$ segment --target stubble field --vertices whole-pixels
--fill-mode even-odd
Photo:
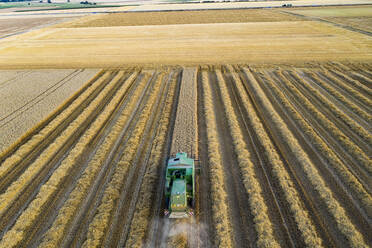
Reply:
[[[247,17],[241,18],[243,22],[238,22],[229,11],[221,11],[219,17],[211,15],[206,20],[212,22],[216,19],[225,19],[226,23],[211,23],[195,24],[195,20],[203,19],[203,11],[188,16],[177,12],[168,13],[168,19],[163,19],[153,13],[154,21],[148,18],[150,26],[139,22],[139,26],[127,26],[128,19],[132,19],[133,13],[119,13],[102,15],[100,20],[90,16],[64,26],[51,27],[4,39],[0,43],[0,68],[109,68],[130,65],[144,65],[148,66],[167,65],[188,65],[238,63],[304,63],[310,61],[371,61],[372,57],[369,37],[359,33],[339,28],[329,24],[306,20],[273,10],[245,10],[239,14]],[[151,25],[162,21],[165,25]],[[140,20],[144,13],[137,13]],[[168,20],[175,25],[167,25]],[[112,23],[117,18],[116,25]],[[283,21],[278,21],[281,16]],[[180,19],[178,15],[185,18]],[[261,20],[252,22],[255,19]]]
[[[367,35],[328,24],[269,10],[238,12],[247,19],[239,23],[212,23],[224,19],[233,21],[235,17],[229,12],[208,15],[203,24],[194,24],[198,14],[167,14],[170,25],[154,12],[147,26],[140,17],[137,23],[120,13],[116,22],[113,14],[87,18],[11,38],[16,44],[0,43],[0,57],[9,59],[0,67],[21,68],[65,67],[69,68],[94,67],[102,68],[90,79],[51,114],[0,154],[0,247],[291,247],[367,247],[372,245],[370,233],[372,229],[372,174],[371,147],[372,89],[371,40]],[[164,173],[167,157],[183,150],[199,159],[196,186],[195,217],[177,221],[164,218]],[[13,77],[11,72],[2,72],[7,79]],[[8,104],[9,112],[18,107]],[[253,23],[254,16],[262,19]]]
[[[370,134],[371,108],[371,65],[326,64],[322,66],[303,68],[269,68],[242,66],[204,67],[184,69],[177,67],[150,70],[138,68],[117,71],[102,70],[54,114],[8,150],[1,155],[1,238],[0,247],[56,246],[61,247],[79,246],[90,247],[113,246],[140,247],[144,244],[173,247],[196,247],[215,246],[228,247],[263,246],[354,247],[372,244],[369,234],[371,210],[371,161],[368,155],[372,138]],[[201,171],[198,177],[196,217],[186,221],[172,223],[162,217],[163,172],[166,158],[180,149],[197,154],[201,162]],[[196,125],[197,137],[179,131]]]

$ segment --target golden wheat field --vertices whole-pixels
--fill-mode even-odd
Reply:
[[[372,162],[371,158],[372,136],[372,41],[367,29],[313,18],[318,8],[311,8],[312,14],[279,9],[228,10],[133,13],[114,13],[90,16],[0,40],[0,117],[23,112],[22,128],[1,129],[1,139],[13,138],[0,155],[0,247],[257,247],[370,247],[372,243]],[[174,220],[164,216],[165,202],[164,189],[166,160],[177,152],[188,152],[197,162],[194,217]],[[30,121],[38,111],[37,124]]]

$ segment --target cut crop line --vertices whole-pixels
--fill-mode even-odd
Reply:
[[[346,92],[346,93],[351,95],[361,103],[365,106],[366,109],[371,110],[372,108],[372,100],[361,93],[363,92],[368,95],[371,95],[371,90],[365,87],[355,80],[351,78],[343,73],[336,70],[330,69],[329,72],[331,73],[322,73],[328,78],[335,84]]]
[[[244,79],[244,86],[248,95],[250,95],[251,102],[257,114],[260,119],[267,134],[272,141],[273,145],[281,159],[282,162],[293,181],[298,192],[305,205],[309,211],[315,224],[316,224],[317,232],[325,242],[323,244],[324,246],[335,247],[335,243],[328,230],[325,223],[324,218],[321,217],[318,210],[315,206],[315,198],[310,196],[307,188],[307,184],[303,181],[301,173],[295,165],[296,163],[296,159],[287,146],[282,141],[280,136],[276,135],[277,134],[271,130],[275,129],[270,121],[270,118],[265,117],[266,114],[255,100],[254,96],[249,94],[249,80],[245,75],[243,68],[240,68],[241,78]],[[251,72],[254,73],[254,77],[258,80],[263,87],[263,89],[270,100],[272,100],[272,105],[275,106],[280,107],[281,105],[276,99],[274,95],[269,92],[265,86],[265,80],[261,79],[262,74],[256,70]],[[297,131],[297,135],[301,134],[301,132],[286,112],[282,109],[281,116],[288,121],[288,125],[289,125]]]
[[[253,164],[250,158],[250,153],[247,149],[244,141],[242,138],[243,136],[239,126],[238,121],[231,103],[226,86],[226,84],[221,71],[217,69],[216,72],[218,85],[219,85],[230,130],[233,140],[234,149],[236,153],[238,162],[240,167],[244,185],[249,197],[249,202],[251,209],[250,209],[254,217],[255,227],[258,235],[257,246],[260,247],[280,247],[273,234],[273,228],[267,213],[268,212],[267,207],[262,196],[262,189],[257,179]]]
[[[155,200],[152,206],[154,206],[151,212],[152,219],[149,225],[149,230],[147,234],[147,238],[145,247],[150,248],[157,246],[160,246],[160,244],[163,240],[165,234],[169,232],[169,219],[163,217],[161,210],[164,205],[164,189],[160,187],[156,187]],[[159,179],[158,185],[165,185],[165,174],[162,172],[165,170],[167,159],[169,158],[171,147],[173,131],[175,124],[176,115],[177,107],[179,100],[179,95],[181,82],[181,78],[182,74],[179,73],[175,82],[175,90],[170,118],[170,125],[167,133],[165,149],[166,149],[162,157],[162,163],[159,164],[159,170],[157,175]]]
[[[328,132],[330,132],[345,149],[355,159],[359,162],[368,173],[372,174],[372,163],[366,154],[338,129],[335,124],[328,119],[325,115],[318,111],[308,99],[302,95],[302,94],[280,71],[275,74],[284,82],[286,86],[302,104]]]
[[[61,164],[54,172],[47,182],[41,187],[35,199],[30,203],[28,207],[17,220],[11,230],[6,233],[0,243],[0,247],[13,247],[18,245],[27,235],[27,229],[31,227],[39,214],[41,214],[48,201],[54,194],[58,190],[59,186],[69,174],[70,171],[78,161],[89,143],[94,139],[95,135],[100,130],[117,106],[125,92],[122,85],[113,98],[80,139],[78,142]],[[91,104],[86,110],[87,113],[95,110],[97,105],[101,104],[101,100],[105,97],[105,91],[108,93],[119,81],[125,72],[119,72],[119,74],[110,82],[112,82]],[[73,127],[81,123],[77,118],[75,125],[70,126]],[[28,168],[32,171],[32,166]],[[85,118],[87,116],[81,115]],[[69,131],[69,128],[65,130]]]
[[[244,94],[246,91],[240,79],[236,74],[233,69],[229,69],[232,73],[237,91],[245,109],[252,127],[259,139],[258,139],[265,150],[265,154],[268,158],[272,167],[273,173],[278,179],[280,185],[296,221],[297,225],[300,230],[307,247],[322,247],[322,242],[316,232],[315,227],[310,219],[306,210],[304,209],[299,196],[286,170],[284,165],[276,151],[275,147],[266,132],[249,99],[247,94]],[[269,179],[265,173],[267,180]],[[246,128],[248,129],[247,123]]]
[[[355,144],[362,148],[363,147],[361,143],[365,143],[368,146],[372,146],[372,135],[369,134],[367,130],[366,130],[358,124],[352,119],[346,115],[330,101],[319,93],[319,91],[311,86],[309,84],[306,80],[299,76],[297,72],[293,71],[288,72],[296,79],[294,83],[300,90],[302,87],[302,92],[304,95],[311,96],[312,99],[317,99],[321,105],[325,107],[324,110],[318,110],[326,114],[325,109],[329,110],[336,118],[335,120],[340,120],[351,130],[359,137],[352,138],[357,140]],[[333,121],[336,122],[338,121]]]
[[[319,173],[298,142],[298,141],[289,130],[287,126],[276,112],[264,93],[256,80],[250,71],[244,68],[244,71],[251,83],[251,88],[258,102],[267,113],[270,113],[269,117],[271,122],[275,124],[276,130],[272,130],[278,134],[295,155],[299,164],[311,183],[321,199],[336,222],[339,230],[347,239],[351,247],[367,247],[362,236],[352,223],[341,206],[334,197],[332,192],[326,185]]]
[[[73,222],[70,224],[65,237],[62,242],[61,247],[80,247],[86,238],[86,234],[89,224],[93,218],[96,210],[102,198],[102,194],[113,174],[115,168],[119,162],[119,160],[122,156],[126,144],[134,127],[136,124],[139,108],[144,101],[148,86],[151,81],[151,73],[142,72],[136,79],[134,84],[128,91],[127,98],[124,105],[121,106],[120,114],[118,118],[114,121],[113,126],[115,124],[122,114],[127,115],[123,112],[127,106],[130,106],[132,97],[135,96],[135,106],[130,113],[126,111],[130,115],[126,125],[121,131],[120,140],[115,141],[115,151],[110,151],[110,155],[106,159],[94,181],[93,185],[89,189],[87,195],[84,199],[84,201],[79,207],[78,211],[73,219]],[[142,93],[138,96],[136,91],[140,91]],[[142,85],[143,83],[145,85],[143,90]]]
[[[42,155],[37,158],[32,164],[30,164],[20,177],[10,185],[4,193],[0,195],[0,216],[2,216],[5,212],[16,199],[17,201],[17,197],[38,174],[49,161],[54,158],[55,154],[59,151],[70,138],[73,138],[81,123],[85,121],[88,116],[95,111],[98,102],[102,100],[107,93],[113,89],[116,84],[118,79],[117,80],[113,80],[107,88],[106,87],[99,98],[95,99],[84,112],[67,127],[55,141],[55,142],[49,145],[47,149],[43,151]],[[2,176],[6,176],[7,171],[11,168],[12,163],[9,163],[9,166],[1,166],[0,169],[1,169],[0,174]],[[20,156],[16,159],[22,159]]]
[[[89,163],[76,185],[74,190],[71,193],[68,199],[60,210],[51,228],[46,233],[42,242],[39,247],[48,247],[52,246],[56,247],[61,245],[61,242],[67,230],[68,226],[76,215],[82,202],[87,195],[87,193],[101,168],[107,166],[110,157],[114,155],[113,153],[116,149],[111,149],[121,140],[118,136],[123,135],[122,131],[124,126],[126,125],[138,99],[146,84],[142,83],[143,84],[136,89],[136,94],[132,99],[130,105],[125,108],[123,113],[117,121],[99,149]],[[123,90],[127,90],[132,84],[138,75],[138,73],[133,73],[125,82]]]
[[[145,132],[145,137],[142,141],[140,145],[143,149],[138,150],[136,156],[135,160],[135,164],[137,164],[138,170],[133,170],[139,179],[136,181],[134,190],[130,190],[131,197],[131,201],[129,207],[129,211],[125,208],[121,209],[121,213],[119,216],[115,216],[115,226],[121,227],[119,232],[118,243],[111,243],[111,245],[116,245],[120,247],[124,247],[126,242],[129,237],[128,235],[132,224],[135,213],[136,207],[138,203],[139,197],[141,197],[140,192],[143,184],[148,183],[144,180],[145,174],[149,166],[154,144],[160,123],[162,113],[165,107],[167,93],[169,89],[171,80],[174,72],[169,72],[169,74],[166,78],[164,75],[160,93],[157,97],[156,102],[153,107],[154,108],[150,116]],[[122,215],[126,216],[125,226],[118,219],[123,219]],[[123,203],[127,197],[128,192],[125,193],[121,199]]]
[[[166,147],[166,139],[168,130],[170,125],[170,121],[176,88],[177,82],[177,76],[174,76],[170,84],[170,88],[167,94],[166,99],[165,107],[162,113],[162,116],[160,120],[160,125],[154,141],[147,171],[146,171],[139,196],[138,202],[136,205],[127,240],[126,239],[125,247],[131,248],[133,247],[138,248],[143,247],[143,242],[146,232],[146,228],[149,226],[151,210],[151,200],[155,196],[154,192],[157,187],[158,164],[162,163],[163,152]]]
[[[355,79],[356,77],[358,81],[363,81],[367,84],[366,85],[372,85],[372,79],[371,79],[368,77],[364,76],[364,75],[354,71],[351,72]],[[372,90],[369,88],[364,86],[364,84],[361,83],[357,85],[367,93],[369,97],[372,97]]]
[[[230,82],[226,81],[227,86],[231,88],[231,98],[236,105],[237,113],[240,115],[242,124],[241,123],[241,128],[246,131],[249,140],[245,141],[252,151],[252,153],[256,159],[263,174],[263,184],[267,184],[269,194],[271,196],[269,201],[273,201],[275,206],[273,210],[277,213],[274,214],[280,217],[280,228],[282,232],[286,237],[281,239],[289,242],[291,247],[296,247],[296,244],[292,236],[297,234],[294,232],[290,233],[289,228],[291,227],[289,222],[284,215],[283,210],[283,204],[276,193],[274,189],[273,181],[268,178],[270,178],[269,173],[266,167],[263,156],[261,155],[262,151],[258,149],[260,145],[254,136],[255,132],[250,129],[247,123],[247,121],[243,112],[244,105],[240,96],[240,94],[238,98],[237,87],[238,81],[240,80],[235,73],[232,66],[227,66],[228,72],[232,77],[234,81]],[[243,136],[247,136],[244,133]]]
[[[222,167],[221,148],[219,143],[217,130],[217,126],[212,97],[212,92],[208,72],[202,70],[202,83],[204,95],[204,113],[206,117],[207,138],[208,144],[208,167],[211,175],[211,196],[213,204],[212,213],[213,211],[213,219],[216,229],[215,231],[216,235],[214,243],[215,247],[224,247],[228,248],[233,246],[231,228],[227,203],[227,198],[225,182],[224,170]]]
[[[321,137],[316,132],[305,120],[299,113],[294,106],[290,103],[288,99],[284,94],[274,83],[271,78],[265,76],[266,80],[267,78],[266,84],[274,94],[279,101],[280,104],[285,107],[287,113],[289,113],[292,119],[296,121],[296,125],[300,127],[302,132],[309,138],[307,139],[318,152],[323,155],[323,157],[326,161],[327,164],[331,166],[343,183],[352,189],[355,194],[351,194],[355,197],[356,196],[361,203],[368,215],[372,214],[372,199],[370,195],[363,186],[360,182],[359,178],[355,176],[352,168],[347,167],[347,162],[345,165],[337,155]]]
[[[101,245],[105,235],[105,233],[111,221],[113,210],[120,195],[120,190],[126,177],[128,170],[131,166],[131,163],[138,148],[139,142],[143,135],[146,123],[154,102],[160,87],[155,87],[151,93],[149,100],[142,112],[136,128],[132,133],[132,137],[129,139],[127,148],[124,152],[123,158],[115,169],[114,174],[105,191],[100,205],[97,209],[96,215],[90,224],[87,236],[87,240],[83,243],[83,247],[97,247]],[[156,85],[158,85],[162,80],[162,76],[157,80]]]
[[[141,115],[149,102],[151,94],[156,86],[161,88],[159,93],[157,93],[154,102],[152,102],[153,111],[151,111],[145,124],[143,133],[136,150],[127,173],[126,179],[121,187],[117,203],[113,211],[109,225],[104,236],[102,246],[107,247],[123,247],[131,220],[133,212],[138,195],[138,191],[142,181],[141,175],[147,164],[144,162],[149,154],[148,145],[151,145],[152,141],[147,139],[150,134],[151,127],[154,123],[154,116],[158,115],[159,111],[155,105],[159,103],[159,98],[164,97],[162,94],[162,90],[166,86],[163,79],[161,85],[155,86],[159,82],[161,75],[156,70],[148,81],[146,91],[142,100],[143,104],[140,105],[140,109],[136,119],[137,119],[138,123],[141,119]],[[131,132],[137,128],[137,122],[132,128]],[[132,138],[129,134],[127,141]]]
[[[306,73],[308,75],[312,78],[314,82],[327,91],[333,97],[341,103],[346,107],[348,108],[347,111],[351,110],[354,113],[353,117],[359,119],[359,122],[362,122],[366,125],[370,125],[366,123],[371,123],[372,119],[371,115],[364,111],[340,93],[321,78],[315,73],[311,71],[307,70]]]

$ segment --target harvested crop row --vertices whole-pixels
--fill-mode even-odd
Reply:
[[[139,85],[131,99],[130,105],[126,106],[124,111],[115,124],[112,130],[106,138],[101,146],[87,166],[79,180],[78,180],[74,190],[71,193],[68,199],[60,210],[54,222],[51,227],[44,236],[44,239],[39,247],[59,247],[63,238],[64,238],[66,230],[79,209],[80,205],[86,196],[89,189],[94,181],[113,145],[116,141],[121,131],[127,122],[139,99],[141,92],[143,92],[149,76],[142,79],[141,85]],[[138,73],[133,73],[126,81],[121,91],[125,93],[137,77]]]
[[[300,84],[314,96],[319,100],[322,105],[328,109],[340,120],[345,124],[355,133],[367,143],[367,144],[372,145],[372,135],[352,119],[348,116],[346,115],[330,101],[325,97],[321,95],[319,91],[308,84],[303,78],[299,76],[297,72],[293,71],[290,71],[290,75],[292,75],[296,80],[296,82]]]
[[[270,122],[273,123],[273,127],[272,132],[279,136],[282,142],[284,142],[290,149],[297,161],[299,165],[320,197],[337,224],[337,228],[345,237],[348,240],[350,247],[368,247],[364,242],[363,237],[355,227],[346,214],[343,208],[333,196],[332,191],[327,186],[317,170],[297,140],[290,131],[285,123],[275,110],[252,74],[248,69],[244,68],[245,73],[249,79],[252,91],[257,101],[266,113],[271,113],[266,115]]]
[[[346,136],[337,128],[333,122],[329,121],[327,117],[323,114],[319,112],[317,108],[315,108],[309,100],[301,94],[299,90],[294,86],[292,84],[280,71],[276,73],[285,84],[292,93],[303,105],[312,115],[316,120],[320,122],[325,129],[332,134],[343,147],[347,151],[370,173],[372,173],[372,164],[367,155]]]
[[[202,79],[204,106],[204,111],[206,123],[208,147],[208,167],[212,176],[210,179],[211,181],[211,197],[213,204],[212,203],[213,218],[216,236],[214,241],[216,247],[232,247],[233,245],[231,229],[227,204],[227,198],[225,182],[225,173],[222,167],[222,161],[220,144],[218,137],[216,116],[213,101],[212,93],[209,76],[207,71],[202,71]]]
[[[337,91],[337,90],[332,87],[327,83],[322,80],[318,75],[311,71],[307,70],[306,72],[314,81],[315,82],[325,89],[338,100],[341,102],[355,113],[357,114],[365,120],[369,122],[371,121],[372,117],[348,99]]]
[[[158,185],[156,184],[158,179],[158,167],[160,163],[162,163],[161,159],[167,132],[169,127],[170,117],[172,110],[177,82],[177,77],[175,76],[172,80],[167,96],[165,105],[158,132],[154,140],[148,167],[142,183],[138,201],[136,207],[127,241],[125,247],[131,248],[135,247],[139,248],[143,246],[146,229],[148,226],[150,216],[152,200],[151,200]]]
[[[0,169],[0,179],[3,178],[9,174],[9,171],[13,169],[15,165],[19,163],[28,154],[33,150],[52,132],[56,129],[58,125],[64,121],[75,109],[79,108],[82,102],[94,92],[94,90],[100,86],[100,84],[109,77],[110,73],[106,72],[104,75],[94,82],[94,84],[87,89],[72,103],[61,113],[57,116],[45,127],[37,134],[35,135],[17,150],[12,156],[8,158],[1,164]],[[65,106],[62,103],[61,107]]]
[[[273,234],[273,228],[268,214],[268,210],[262,195],[262,190],[259,182],[257,179],[253,164],[250,159],[250,153],[246,147],[246,144],[243,138],[244,137],[241,130],[231,102],[229,94],[221,70],[216,70],[217,80],[222,97],[226,115],[233,140],[234,149],[236,153],[238,162],[240,167],[244,186],[249,196],[249,202],[252,214],[254,217],[255,229],[257,233],[257,247],[280,247]]]
[[[356,88],[362,92],[366,94],[372,94],[370,90],[363,85],[362,85],[357,81],[342,73],[336,70],[326,70],[324,73],[326,77],[327,77],[331,80],[341,88],[352,95],[361,102],[365,104],[370,110],[372,107],[372,101],[356,90],[353,88]],[[346,82],[350,83],[353,87],[350,87]],[[337,75],[338,77],[334,76],[333,74]],[[341,78],[342,80],[338,79]]]
[[[367,85],[372,85],[372,80],[369,78],[360,73],[353,71],[351,73],[354,77],[358,78],[358,80],[366,82]],[[367,87],[365,87],[362,83],[361,86],[364,86],[363,89],[366,89],[368,93],[369,96],[372,96],[372,91]]]
[[[285,167],[276,150],[271,140],[265,130],[256,112],[245,91],[244,87],[240,79],[230,66],[230,68],[239,95],[242,100],[243,105],[246,110],[250,123],[259,139],[260,143],[265,149],[265,154],[272,167],[273,173],[276,176],[285,195],[286,199],[290,206],[291,211],[295,219],[307,247],[322,247],[322,241],[319,237],[311,220],[308,215],[308,212],[303,208],[303,204],[293,183],[285,168]]]
[[[73,137],[75,133],[79,128],[81,124],[85,121],[85,119],[93,113],[104,98],[117,84],[119,80],[120,80],[124,73],[120,73],[118,76],[117,75],[93,102],[86,108],[84,112],[69,125],[54,142],[48,146],[38,158],[31,164],[28,167],[22,175],[8,187],[8,188],[0,197],[0,216],[2,216],[5,212],[29,184],[38,174],[42,169],[55,155],[58,151],[69,139]]]
[[[131,136],[123,153],[124,154],[115,170],[112,178],[104,192],[102,200],[92,221],[89,225],[87,236],[87,240],[84,242],[83,247],[100,247],[109,225],[112,217],[113,211],[120,196],[120,191],[125,181],[126,176],[139,145],[145,130],[145,127],[151,113],[156,98],[159,93],[160,87],[163,80],[163,74],[161,74],[156,81],[146,105],[142,111],[136,127],[133,131]]]
[[[78,142],[70,152],[67,157],[63,160],[61,164],[54,172],[47,182],[41,187],[39,192],[33,201],[29,205],[27,208],[17,220],[11,230],[6,233],[0,243],[0,247],[16,247],[27,235],[27,230],[32,227],[39,215],[43,213],[43,210],[49,201],[58,190],[60,185],[69,174],[70,169],[75,166],[81,156],[88,145],[93,139],[97,133],[116,108],[121,99],[125,93],[126,85],[122,85],[109,103],[79,140]],[[106,94],[110,90],[111,86],[116,84],[124,74],[124,72],[119,72],[117,76],[112,80],[113,84],[105,89],[87,108],[86,111],[88,113],[95,110],[95,106],[101,104],[101,100]],[[77,118],[76,123],[72,123],[73,126],[81,124]]]
[[[182,79],[180,88],[179,99],[177,107],[177,111],[174,129],[173,131],[171,151],[171,155],[174,155],[178,152],[185,152],[189,154],[189,156],[193,156],[198,151],[197,146],[197,95],[196,78],[197,72],[196,68],[184,68],[182,75]]]
[[[50,114],[40,122],[30,129],[0,154],[0,163],[10,156],[30,139],[47,125],[63,111],[74,101],[90,87],[91,87],[91,84],[101,77],[104,73],[104,70],[101,70],[98,72],[77,91],[73,94],[67,99],[57,108]]]
[[[197,144],[197,92],[197,88],[196,84],[197,80],[197,72],[196,68],[184,68],[182,74],[182,78],[178,100],[175,123],[173,130],[171,150],[169,154],[174,155],[178,152],[185,152],[189,154],[189,156],[197,156],[196,152],[198,151]],[[189,238],[190,233],[191,219],[185,220],[176,220],[170,222],[170,230],[175,230],[180,229],[185,226],[185,230],[181,231],[175,235],[169,235],[167,242],[167,247],[182,248],[187,247],[191,241]]]
[[[286,109],[287,113],[289,113],[292,119],[299,125],[303,132],[308,138],[309,141],[326,160],[327,164],[329,164],[341,179],[343,183],[349,187],[352,191],[354,196],[361,202],[363,207],[368,215],[372,216],[372,199],[366,190],[360,183],[356,177],[351,173],[345,165],[337,156],[332,149],[330,149],[326,143],[319,136],[316,132],[302,117],[296,110],[281,91],[275,84],[269,76],[263,75],[266,80],[266,84],[269,88],[274,94],[279,101]]]

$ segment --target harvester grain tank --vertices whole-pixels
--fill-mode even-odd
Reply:
[[[194,159],[188,157],[187,153],[180,152],[182,153],[177,153],[175,157],[172,157],[168,160],[166,172],[165,197],[166,201],[166,208],[165,215],[171,218],[186,218],[193,214],[193,208],[195,193],[195,170]]]

